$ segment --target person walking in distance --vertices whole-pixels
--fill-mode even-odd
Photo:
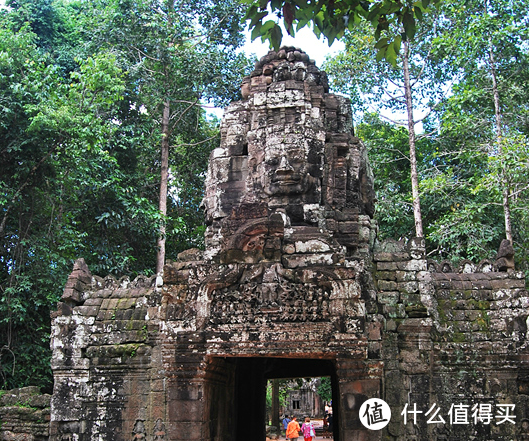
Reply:
[[[295,416],[293,416],[287,427],[286,438],[292,440],[296,441],[298,439],[299,435],[300,427]]]
[[[310,422],[310,418],[306,416],[305,421],[301,427],[301,431],[303,435],[304,439],[304,441],[312,441],[312,438],[315,437],[315,433],[313,424]]]
[[[285,436],[286,436],[286,432],[288,427],[288,425],[291,420],[287,415],[285,415],[282,421],[283,425],[283,428],[285,432]]]

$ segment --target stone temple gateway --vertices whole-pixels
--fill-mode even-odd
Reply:
[[[502,245],[496,262],[464,263],[458,268],[427,261],[423,239],[378,243],[375,221],[373,179],[364,145],[353,133],[349,100],[329,93],[326,75],[301,51],[287,46],[262,58],[242,85],[242,100],[229,105],[222,121],[220,146],[211,153],[204,202],[207,226],[205,251],[189,250],[165,266],[162,286],[157,286],[155,278],[118,279],[93,277],[83,260],[77,260],[52,323],[53,372],[55,380],[50,427],[50,440],[143,440],[230,441],[265,438],[265,383],[272,378],[330,376],[333,388],[334,440],[529,440],[529,355],[526,335],[529,299],[522,274],[514,271],[512,247]],[[360,423],[360,404],[372,397],[382,398],[392,407],[393,416],[385,430],[369,431]],[[467,410],[469,424],[450,424],[451,404]],[[490,405],[493,421],[473,421],[472,406]],[[428,424],[425,414],[435,403],[447,424]],[[399,415],[406,406],[422,411],[415,420]],[[498,424],[497,415],[507,412],[515,419]]]

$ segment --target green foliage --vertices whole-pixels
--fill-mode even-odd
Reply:
[[[288,405],[287,401],[289,388],[289,385],[291,381],[290,379],[278,379],[279,385],[279,407],[284,409]],[[267,412],[270,412],[272,408],[272,380],[267,381],[266,394],[266,404]]]
[[[120,56],[120,61],[129,73],[129,79],[126,99],[130,107],[119,118],[122,125],[137,133],[149,134],[142,139],[135,138],[133,142],[142,144],[142,152],[149,152],[146,161],[157,158],[151,177],[153,186],[160,180],[160,145],[164,139],[170,144],[169,165],[170,190],[166,218],[159,217],[155,226],[165,223],[168,258],[176,258],[177,253],[187,248],[202,246],[204,227],[200,206],[209,153],[218,142],[217,122],[206,120],[201,104],[206,101],[220,106],[238,97],[240,81],[249,68],[247,60],[232,50],[241,43],[239,16],[242,12],[241,6],[233,1],[212,2],[203,0],[190,4],[186,2],[165,2],[159,7],[150,0],[98,2],[99,8],[105,15],[94,44],[101,45],[109,44]],[[165,102],[171,109],[168,117],[169,124],[164,134],[162,111]],[[128,138],[124,137],[120,141],[126,144]]]
[[[380,239],[408,237],[413,236],[414,228],[412,206],[410,167],[408,156],[409,147],[407,130],[402,127],[398,127],[383,121],[375,114],[367,114],[362,123],[357,126],[357,134],[366,144],[375,179],[374,183],[377,201],[375,216],[379,225]]]
[[[278,21],[270,20],[263,21],[268,17],[268,9],[276,15],[278,19],[283,18],[283,24],[289,35],[294,36],[295,32],[311,23],[313,32],[319,37],[323,34],[327,39],[330,46],[337,39],[341,39],[349,31],[353,31],[359,23],[369,23],[373,30],[378,60],[385,59],[391,64],[395,64],[403,39],[413,40],[417,29],[417,21],[423,20],[424,15],[430,12],[433,6],[439,4],[442,0],[424,0],[413,2],[402,2],[394,0],[369,1],[357,0],[344,0],[328,2],[318,1],[284,0],[246,0],[249,6],[245,17],[249,22],[249,26],[252,31],[252,40],[261,37],[262,41],[268,40],[271,47],[277,50],[281,44],[282,34]],[[399,34],[392,34],[391,28],[399,28]]]
[[[484,258],[494,259],[504,233],[502,198],[505,189],[509,190],[518,268],[527,270],[527,205],[527,172],[526,153],[528,84],[527,67],[527,2],[510,2],[499,0],[484,2],[461,2],[444,0],[434,14],[426,15],[417,27],[415,41],[409,43],[413,54],[411,67],[414,101],[431,110],[431,116],[423,121],[424,134],[418,138],[417,147],[422,212],[429,256],[456,261],[465,258],[477,261]],[[405,130],[396,125],[385,123],[366,110],[375,108],[379,111],[399,111],[403,109],[396,86],[402,83],[398,57],[395,66],[379,63],[378,50],[387,40],[378,41],[373,30],[365,24],[344,33],[345,51],[327,62],[325,68],[329,72],[334,88],[351,96],[358,124],[356,130],[366,143],[373,168],[378,201],[376,214],[380,227],[380,237],[410,237],[413,230]],[[500,99],[503,136],[499,144],[497,140],[497,123],[492,92],[491,67],[491,53],[493,58]]]
[[[366,23],[360,23],[351,30],[346,31],[342,39],[345,49],[334,56],[326,59],[323,68],[329,75],[331,87],[336,91],[346,94],[352,99],[355,118],[360,121],[364,112],[371,112],[375,109],[386,114],[396,112],[406,114],[405,87],[403,54],[395,51],[392,63],[381,63],[380,44],[376,42],[375,31]],[[439,14],[432,13],[427,15],[417,28],[415,41],[408,41],[409,52],[408,61],[414,111],[432,108],[445,94],[443,88],[451,76],[451,70],[445,64],[432,60],[431,53],[438,36],[437,25],[440,20]],[[388,38],[399,38],[400,28],[392,26],[387,29]],[[408,124],[400,121],[403,126]]]
[[[1,375],[3,386],[10,387],[30,384],[50,388],[49,351],[49,311],[58,299],[72,262],[84,248],[87,231],[79,228],[86,217],[77,203],[82,203],[81,194],[89,176],[81,174],[101,161],[109,162],[101,149],[113,133],[115,124],[109,119],[113,108],[123,90],[122,80],[114,58],[106,54],[100,54],[81,63],[78,72],[72,72],[68,80],[63,78],[52,58],[37,47],[37,36],[26,26],[16,29],[11,16],[4,16],[1,23],[0,64],[0,78],[3,83],[1,100],[5,110],[1,119],[1,130],[5,132],[0,148],[3,170],[0,185],[2,190],[1,207],[0,292]]]
[[[49,359],[50,310],[55,308],[75,258],[84,257],[94,275],[122,275],[153,274],[159,223],[167,224],[169,258],[190,246],[202,246],[203,218],[199,207],[209,151],[218,143],[218,122],[208,120],[200,104],[208,100],[218,104],[234,98],[248,62],[232,50],[240,41],[240,6],[231,1],[167,3],[156,9],[153,2],[120,0],[81,2],[54,0],[19,0],[9,3],[13,8],[0,14],[0,160],[2,164],[0,184],[0,387],[7,388],[35,385],[51,390]],[[175,115],[171,148],[172,187],[167,219],[162,219],[158,210],[160,140],[159,103],[168,96],[173,102]],[[178,10],[168,10],[170,3]]]
[[[323,377],[320,379],[320,383],[318,386],[317,390],[318,394],[324,402],[325,401],[330,402],[332,399],[332,387],[331,378],[329,377]]]
[[[493,258],[504,233],[504,217],[501,194],[507,189],[512,195],[511,200],[514,243],[518,268],[528,270],[526,253],[522,250],[527,249],[526,196],[527,169],[526,154],[528,82],[527,13],[529,4],[525,1],[513,2],[495,0],[487,2],[465,2],[445,1],[442,10],[444,19],[432,52],[433,59],[443,59],[449,52],[453,71],[457,73],[457,80],[451,90],[452,94],[436,108],[437,127],[436,134],[438,165],[423,183],[426,194],[442,194],[451,202],[447,210],[430,228],[430,239],[438,244],[437,249],[441,257]],[[493,68],[500,100],[500,113],[495,112],[492,78]],[[498,116],[501,121],[502,138],[498,141]]]

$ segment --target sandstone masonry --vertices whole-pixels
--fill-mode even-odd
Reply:
[[[155,278],[119,279],[94,277],[82,259],[77,261],[53,320],[52,341],[55,387],[51,405],[50,440],[151,440],[222,441],[265,438],[265,383],[272,378],[331,376],[333,390],[334,440],[529,440],[529,382],[527,340],[528,297],[523,276],[514,270],[511,251],[505,243],[496,262],[465,263],[458,269],[426,260],[424,240],[376,242],[373,179],[364,145],[353,133],[349,100],[329,93],[326,77],[302,51],[287,46],[262,58],[242,86],[243,100],[227,107],[221,126],[221,144],[211,153],[204,203],[207,227],[205,251],[189,250],[165,266],[163,286],[156,286]],[[399,413],[408,405],[426,412],[435,403],[446,416],[452,404],[468,406],[469,416],[474,403],[489,404],[495,409],[511,403],[516,424],[428,424],[424,415],[406,422]],[[359,421],[360,404],[372,397],[384,398],[395,412],[389,425],[382,431],[367,430]]]
[[[26,387],[24,388],[16,389],[0,392],[0,440],[5,441],[44,441],[48,440],[50,415],[50,395],[40,394],[38,387]]]

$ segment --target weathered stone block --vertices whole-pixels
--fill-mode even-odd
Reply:
[[[376,263],[377,270],[380,271],[393,271],[397,270],[397,263],[391,261],[389,262],[380,261]]]
[[[378,286],[379,290],[384,291],[397,291],[398,289],[398,285],[397,283],[393,281],[383,280],[379,280],[378,282]]]
[[[419,291],[419,286],[418,282],[414,281],[409,281],[411,282],[398,282],[398,290],[404,293],[411,294],[420,292]]]
[[[321,240],[313,239],[303,241],[295,241],[295,249],[297,253],[326,253],[331,251],[329,244]]]
[[[397,304],[399,300],[400,294],[398,291],[390,292],[392,291],[385,291],[383,292],[379,292],[377,295],[378,302],[382,304],[392,305],[396,305]]]
[[[371,340],[381,340],[382,336],[381,338],[382,323],[376,322],[372,323],[367,323],[367,329],[368,339]]]
[[[397,277],[396,272],[392,271],[377,271],[376,276],[377,280],[396,281],[397,279]]]
[[[340,258],[335,254],[326,253],[328,254],[307,254],[299,255],[295,254],[288,256],[283,256],[282,261],[286,268],[298,268],[310,266],[321,265],[331,265]]]
[[[408,262],[400,261],[402,262],[397,262],[397,267],[399,270],[412,271],[426,271],[427,269],[427,261],[425,260],[418,260],[412,259],[414,260],[409,260]]]
[[[409,259],[409,254],[404,252],[400,253],[396,252],[392,253],[386,252],[379,252],[374,255],[374,260],[377,262],[392,262],[408,261]]]
[[[98,315],[99,311],[99,307],[95,306],[78,306],[74,308],[74,314],[79,314],[79,315],[96,317]]]
[[[99,306],[102,304],[103,300],[101,297],[93,297],[86,299],[83,305],[86,306]]]
[[[401,282],[415,281],[417,279],[417,275],[416,272],[412,271],[407,271],[397,270],[396,272],[395,270],[395,275],[396,281]]]

